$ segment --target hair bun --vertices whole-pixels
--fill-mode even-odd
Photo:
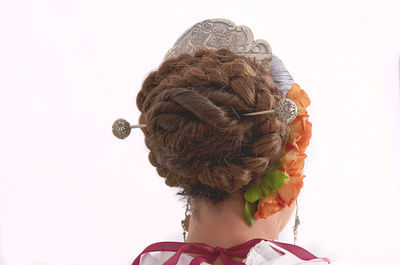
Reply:
[[[165,60],[159,68],[148,75],[137,97],[137,106],[142,113],[138,123],[147,123],[146,127],[142,129],[145,135],[146,146],[150,149],[149,160],[156,168],[159,175],[165,178],[166,184],[173,187],[181,187],[186,195],[205,198],[217,202],[246,186],[258,184],[264,176],[265,170],[270,164],[276,162],[281,155],[283,146],[288,137],[288,127],[271,115],[265,115],[249,117],[240,116],[241,113],[271,109],[283,96],[267,71],[261,66],[247,58],[235,54],[225,49],[215,50],[200,50],[193,55],[185,54]]]

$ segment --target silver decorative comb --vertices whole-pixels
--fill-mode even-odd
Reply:
[[[185,53],[189,53],[193,54],[198,50],[204,48],[213,49],[215,50],[223,48],[228,49],[234,53],[243,56],[253,59],[268,70],[272,59],[272,53],[271,48],[268,42],[262,39],[254,40],[253,33],[248,27],[243,25],[237,26],[231,20],[217,18],[202,21],[191,27],[182,34],[175,43],[173,47],[168,51],[163,60]]]

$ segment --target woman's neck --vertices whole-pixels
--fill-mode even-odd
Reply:
[[[189,225],[188,236],[186,242],[199,243],[203,243],[215,247],[229,248],[246,242],[255,238],[261,238],[271,240],[276,240],[281,230],[280,215],[276,214],[266,219],[260,219],[256,220],[253,228],[246,222],[243,211],[244,199],[242,195],[238,195],[233,198],[226,201],[217,207],[202,201],[196,202],[195,216],[191,215]]]

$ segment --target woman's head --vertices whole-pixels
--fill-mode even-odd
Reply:
[[[282,94],[272,79],[270,73],[252,60],[235,54],[225,49],[215,50],[201,50],[192,55],[185,54],[165,60],[156,71],[151,72],[144,82],[142,88],[137,97],[137,106],[142,113],[138,122],[148,124],[143,130],[146,144],[150,151],[149,158],[152,165],[156,167],[158,174],[165,179],[166,185],[183,188],[181,194],[195,199],[199,198],[215,203],[221,202],[233,194],[260,183],[264,177],[266,168],[279,161],[284,146],[289,136],[288,126],[277,119],[275,115],[242,116],[246,113],[272,109],[275,103],[282,98]]]

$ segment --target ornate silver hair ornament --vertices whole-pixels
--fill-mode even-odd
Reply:
[[[226,19],[209,19],[200,22],[191,27],[182,34],[164,57],[164,61],[172,57],[185,53],[189,53],[193,54],[198,50],[203,48],[216,49],[226,48],[235,53],[249,58],[254,60],[270,72],[273,80],[279,87],[284,96],[294,82],[292,77],[278,57],[272,54],[271,48],[268,42],[262,39],[254,40],[253,33],[248,27],[243,25],[237,26],[231,21]],[[284,98],[276,103],[273,110],[269,110],[243,114],[241,115],[248,116],[261,115],[274,113],[281,122],[289,123],[295,119],[297,115],[297,108],[294,102],[286,98]],[[124,139],[130,134],[131,128],[144,128],[147,124],[131,125],[125,119],[119,119],[114,122],[112,129],[113,133],[117,138]]]
[[[268,42],[264,40],[254,40],[253,33],[248,27],[243,25],[237,26],[231,21],[226,19],[209,19],[200,22],[191,27],[182,34],[165,56],[163,60],[185,53],[189,53],[194,54],[197,50],[205,48],[217,50],[218,49],[224,48],[228,49],[234,53],[243,56],[253,59],[268,70],[272,59],[272,53],[271,48]]]
[[[112,126],[112,131],[115,136],[120,139],[124,139],[129,136],[130,132],[131,132],[131,128],[142,128],[146,127],[146,124],[130,125],[130,123],[124,119],[120,118],[115,121]]]

